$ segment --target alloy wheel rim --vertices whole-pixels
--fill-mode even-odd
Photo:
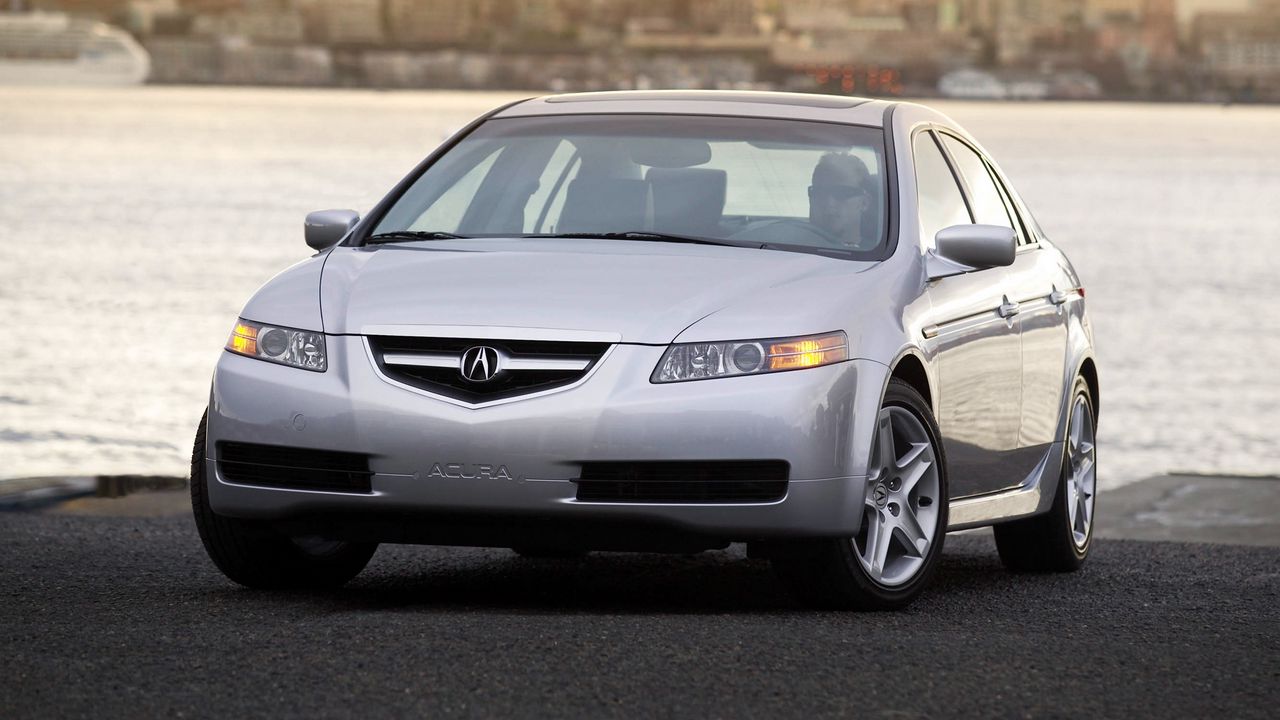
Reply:
[[[1068,436],[1068,475],[1066,485],[1069,525],[1076,550],[1083,550],[1089,539],[1093,519],[1096,488],[1096,453],[1092,414],[1086,398],[1082,395],[1076,398],[1072,411]]]
[[[879,415],[872,464],[873,471],[864,496],[862,529],[853,539],[854,552],[863,568],[874,582],[889,587],[902,585],[916,576],[924,566],[937,533],[940,502],[940,480],[935,455],[928,432],[921,421],[907,408],[896,406],[882,408]]]

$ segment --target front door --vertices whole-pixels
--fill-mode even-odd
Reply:
[[[1000,309],[1010,305],[1005,289],[1008,277],[1006,268],[993,268],[935,281],[929,291],[933,306],[933,325],[925,329],[934,336],[933,341],[937,359],[939,391],[937,417],[950,470],[949,482],[951,498],[981,494],[1015,486],[1022,480],[1018,449],[1021,414],[1021,337],[1018,317]]]
[[[926,350],[935,353],[938,372],[938,405],[936,413],[949,466],[950,495],[953,499],[991,492],[1017,485],[1021,480],[1017,465],[1018,436],[1021,419],[1021,346],[1019,322],[1008,296],[1008,269],[992,268],[932,281],[928,290],[932,308],[925,341]],[[932,132],[920,132],[913,141],[917,179],[921,238],[930,250],[937,231],[956,224],[974,223],[974,204],[964,196],[958,178]]]

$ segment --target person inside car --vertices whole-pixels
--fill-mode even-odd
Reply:
[[[857,248],[876,241],[865,225],[873,219],[868,212],[871,202],[869,189],[872,185],[870,174],[864,162],[851,154],[830,152],[822,156],[813,171],[811,184],[808,189],[809,199],[809,222],[846,247]]]

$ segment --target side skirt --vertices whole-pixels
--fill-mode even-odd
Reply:
[[[1053,501],[1062,464],[1063,442],[1057,441],[1050,444],[1048,451],[1028,477],[1016,488],[987,495],[953,500],[949,506],[949,517],[948,532],[986,526],[1034,515],[1048,510]]]

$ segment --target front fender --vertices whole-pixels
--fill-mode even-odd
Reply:
[[[257,322],[304,330],[324,332],[320,304],[320,281],[322,271],[328,252],[308,258],[292,265],[269,280],[251,297],[242,310],[241,317]]]

